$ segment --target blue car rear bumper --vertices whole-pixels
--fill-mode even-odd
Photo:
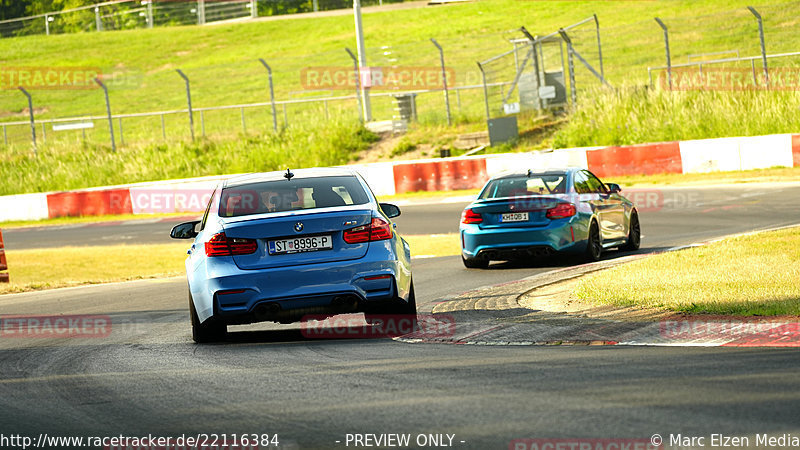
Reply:
[[[561,219],[550,222],[547,226],[539,227],[503,227],[495,226],[482,228],[477,224],[461,224],[462,256],[469,258],[504,259],[512,259],[527,256],[536,256],[559,252],[575,253],[584,251],[586,247],[586,226],[579,220]]]
[[[291,322],[299,320],[305,314],[339,313],[378,310],[387,305],[407,300],[410,283],[410,272],[401,260],[374,260],[370,256],[387,254],[378,247],[365,257],[354,260],[252,270],[243,270],[237,267],[229,256],[209,259],[205,268],[207,272],[195,278],[199,287],[190,282],[193,292],[196,303],[209,306],[202,312],[217,317],[230,324],[269,321]]]

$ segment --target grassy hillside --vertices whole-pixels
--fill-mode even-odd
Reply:
[[[210,174],[223,174],[278,170],[286,168],[340,165],[349,162],[354,154],[364,149],[378,137],[363,128],[360,123],[351,120],[293,127],[282,132],[251,136],[220,142],[208,140],[170,144],[152,144],[132,149],[122,149],[116,154],[102,148],[87,146],[71,151],[45,151],[36,159],[16,154],[0,165],[0,176],[4,181],[0,186],[0,195],[22,192],[36,192],[66,189],[76,189],[91,186],[177,178]]]
[[[673,63],[712,57],[760,54],[756,21],[745,5],[754,5],[764,17],[767,53],[800,51],[800,36],[795,32],[800,3],[780,1],[709,0],[677,1],[560,1],[481,0],[471,3],[366,14],[364,20],[368,64],[376,66],[438,67],[438,54],[428,38],[434,37],[443,45],[448,66],[454,70],[456,87],[481,83],[476,63],[511,48],[508,39],[522,36],[516,29],[523,25],[534,34],[546,34],[597,13],[600,22],[605,76],[619,91],[598,90],[598,81],[576,61],[579,102],[568,123],[544,143],[560,146],[616,144],[658,140],[799,131],[794,113],[800,105],[797,92],[693,92],[674,94],[642,89],[648,82],[647,67],[664,65],[663,34],[652,17],[659,16],[669,27]],[[184,109],[186,100],[183,81],[174,70],[180,68],[190,77],[194,108],[268,101],[267,75],[257,58],[264,58],[273,67],[276,97],[282,100],[351,94],[349,90],[308,91],[301,83],[301,72],[308,67],[351,67],[345,47],[355,48],[352,16],[250,21],[232,24],[0,39],[0,68],[97,67],[106,75],[114,114]],[[130,118],[114,124],[120,153],[110,153],[107,123],[98,120],[83,140],[81,131],[54,131],[46,122],[47,144],[39,125],[40,158],[32,158],[29,145],[30,131],[26,126],[6,127],[9,146],[0,145],[0,178],[14,181],[0,186],[2,194],[230,172],[229,161],[213,152],[232,153],[245,170],[272,169],[289,147],[293,165],[345,163],[355,155],[339,153],[341,130],[356,130],[357,109],[354,99],[323,104],[293,105],[278,109],[278,123],[288,131],[273,136],[269,107],[245,109],[246,131],[242,125],[242,110],[211,111],[195,115],[195,133],[201,135],[201,121],[211,139],[188,145],[189,131],[186,113],[164,115],[164,140],[160,117]],[[105,114],[105,107],[101,90],[32,90],[37,120]],[[450,96],[459,127],[443,132],[483,129],[483,90],[475,89]],[[441,134],[444,112],[441,92],[421,95],[417,100],[421,126],[416,135]],[[1,78],[0,123],[27,119],[24,96]],[[576,49],[599,70],[595,29],[592,23],[570,31]],[[373,101],[375,120],[390,119],[393,114],[391,98],[383,97]],[[797,58],[770,59],[770,67],[795,67]],[[343,148],[355,151],[369,142],[358,136]],[[240,156],[263,151],[278,155],[278,159]],[[316,138],[316,151],[302,151],[309,143],[307,132]],[[556,47],[544,55],[551,64],[557,59]]]
[[[674,92],[624,87],[616,91],[597,89],[586,93],[586,99],[571,112],[568,123],[555,134],[552,145],[558,148],[604,145],[617,145],[732,136],[744,136],[800,132],[800,95],[795,91],[754,91],[734,92],[698,91]]]
[[[799,10],[796,2],[766,6],[757,1],[563,1],[480,0],[472,3],[368,14],[363,17],[369,62],[375,65],[438,66],[438,55],[428,39],[434,36],[444,47],[448,64],[456,70],[456,85],[480,83],[476,62],[511,48],[506,39],[522,35],[510,32],[524,25],[534,34],[548,33],[597,13],[600,21],[606,74],[613,85],[628,81],[647,82],[647,66],[664,65],[662,33],[652,18],[659,15],[671,28],[672,55],[675,62],[685,61],[687,54],[737,50],[743,55],[758,54],[757,25],[745,6],[753,3],[764,15],[769,52],[800,50],[800,37],[794,31]],[[264,58],[273,66],[276,94],[279,99],[301,96],[300,72],[306,66],[351,66],[345,47],[355,48],[352,16],[233,23],[232,24],[15,38],[0,40],[0,65],[7,67],[37,67],[70,66],[95,67],[116,77],[112,87],[112,104],[115,114],[185,108],[183,82],[174,71],[180,67],[191,79],[195,107],[266,101],[266,72],[256,59]],[[103,96],[98,90],[42,90],[33,92],[39,119],[104,113]],[[24,96],[11,90],[0,98],[0,117],[4,120],[23,118]],[[576,48],[597,66],[594,30],[591,24],[573,32]],[[580,69],[579,87],[591,85],[586,70]]]

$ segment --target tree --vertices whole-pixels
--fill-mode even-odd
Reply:
[[[34,0],[0,0],[0,20],[4,20],[18,18],[26,16],[27,9]]]

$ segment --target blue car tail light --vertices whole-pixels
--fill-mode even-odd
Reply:
[[[237,238],[228,238],[223,231],[214,235],[205,244],[205,252],[208,257],[243,255],[255,253],[258,247],[257,241],[253,239]]]
[[[393,233],[391,224],[382,218],[372,218],[370,225],[364,225],[346,230],[343,233],[343,239],[347,244],[352,244],[390,239],[393,237]]]
[[[461,219],[461,223],[466,224],[471,224],[482,223],[483,219],[480,213],[476,213],[471,209],[467,209],[462,212]]]
[[[546,217],[550,219],[560,219],[570,217],[576,215],[576,208],[574,204],[570,203],[561,203],[556,206],[547,210]]]

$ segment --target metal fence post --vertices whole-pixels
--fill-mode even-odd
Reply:
[[[44,17],[45,21],[46,35],[49,35],[50,33],[49,22],[50,24],[50,16],[46,14]]]
[[[313,0],[313,12],[318,12],[318,0]]]
[[[270,100],[272,113],[273,125],[273,130],[277,132],[277,122],[275,101],[274,92],[273,79],[271,67],[266,63],[264,59],[260,58],[259,60],[262,64],[268,71],[269,82]]]
[[[439,43],[433,38],[430,38],[431,42],[435,45],[439,52],[441,65],[443,88],[445,100],[447,117],[448,126],[452,125],[452,121],[450,104],[447,80],[447,76],[444,57],[443,53],[443,49]]]
[[[96,31],[101,32],[99,31],[103,31],[102,20],[100,14],[100,8],[95,6],[94,10],[95,14],[96,26]]]
[[[204,25],[206,21],[205,20],[205,1],[203,0],[197,0],[197,11],[198,25]]]
[[[477,62],[478,66],[481,72],[482,77],[484,96],[485,112],[487,123],[490,118],[490,112],[488,98],[488,90],[486,82],[486,77],[484,69],[481,63]]]
[[[124,147],[124,137],[123,126],[122,117],[119,117],[118,120],[119,132],[120,138],[120,142]]]
[[[33,108],[32,97],[25,88],[21,87],[17,87],[27,98],[28,102],[30,125],[31,131],[32,143],[34,155],[38,157],[38,152],[36,140],[36,132],[34,118],[34,112]],[[4,128],[4,134],[5,132],[5,126]]]
[[[360,121],[364,122],[363,108],[362,104],[360,82],[360,77],[358,64],[358,60],[354,53],[348,48],[344,48],[349,55],[353,61],[354,67],[354,73],[356,84],[356,95],[358,104],[359,116]]]
[[[757,18],[759,31],[760,45],[762,56],[762,60],[766,86],[769,88],[770,84],[767,61],[767,58],[765,48],[765,43],[763,27],[762,16],[751,6],[747,6],[748,10]]]
[[[594,19],[596,24],[596,32],[598,48],[598,53],[600,69],[601,77],[604,81],[604,71],[602,51],[599,21],[596,14],[593,14]]]
[[[559,33],[567,45],[567,58],[568,68],[570,83],[570,88],[571,100],[574,107],[577,97],[575,74],[574,65],[574,53],[572,44],[571,40],[564,30],[560,28]]]
[[[668,84],[670,91],[672,88],[671,62],[669,42],[668,35],[668,30],[666,26],[660,18],[656,17],[655,16],[655,20],[663,30],[665,45],[668,79]]]
[[[195,137],[193,123],[193,113],[191,99],[190,83],[189,79],[180,69],[176,69],[176,72],[184,79],[186,88],[188,109],[190,126],[192,141],[194,141]]]
[[[163,112],[161,115],[161,123],[162,133],[162,137],[165,141],[166,138],[165,125],[165,118]]]
[[[531,56],[533,64],[534,79],[536,84],[537,89],[536,96],[536,101],[537,109],[542,109],[543,106],[541,97],[538,94],[538,90],[542,84],[539,74],[539,59],[537,51],[537,47],[536,38],[529,33],[527,29],[524,26],[519,29],[526,37],[530,41],[531,45]]]
[[[153,8],[152,6],[153,0],[145,0],[147,4],[146,15],[147,22],[148,28],[153,28],[154,24],[153,12]]]
[[[251,18],[257,18],[258,16],[257,4],[257,0],[251,0],[250,4],[251,6]]]
[[[361,4],[361,0],[354,0],[353,3],[354,18],[355,22],[356,42],[358,55],[358,68],[359,66],[358,76],[360,79],[361,75],[360,68],[369,69],[367,65],[362,22]],[[363,117],[365,122],[372,122],[372,114],[370,92],[370,87],[361,83],[360,85],[361,89],[360,93],[362,97]],[[371,71],[366,74],[371,78]]]
[[[109,97],[107,88],[98,77],[93,80],[103,89],[105,98],[107,113],[110,136],[112,151],[116,152],[116,148],[114,135],[113,122],[110,105]]]
[[[243,106],[240,110],[241,116],[241,120],[243,129],[243,133],[245,133],[245,135],[247,131],[246,127],[246,123],[244,107]]]

